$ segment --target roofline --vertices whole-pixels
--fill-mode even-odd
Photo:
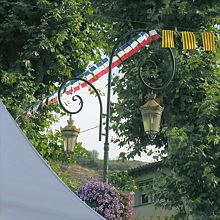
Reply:
[[[128,170],[128,174],[132,176],[135,176],[139,174],[144,172],[146,173],[151,172],[151,171],[162,167],[162,162],[161,161],[150,163],[134,168]]]

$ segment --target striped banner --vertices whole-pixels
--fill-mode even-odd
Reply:
[[[215,36],[213,32],[203,32],[202,35],[202,39],[204,51],[214,51],[215,49]]]
[[[162,48],[174,48],[174,31],[170,30],[162,30]]]
[[[145,32],[141,32],[125,44],[116,49],[115,54],[113,57],[112,68],[112,69],[118,66],[124,61],[132,56],[144,47],[151,42],[160,38],[160,36],[155,30],[151,30],[148,34]],[[109,72],[109,58],[107,55],[106,57],[96,64],[90,67],[83,73],[76,77],[81,78],[85,78],[91,83],[95,82],[97,80]],[[40,106],[41,107],[42,107],[46,104],[50,105],[50,104],[58,102],[58,91],[55,91],[47,97],[43,99],[43,100],[36,103],[28,110],[24,112],[24,115],[29,116],[32,114],[36,113]],[[76,81],[70,81],[66,86],[63,92],[67,94],[68,95],[73,93],[87,86],[88,84],[84,82]]]
[[[192,32],[191,32],[186,31],[182,32],[182,37],[183,49],[185,50],[189,49],[187,50],[195,49],[196,47],[196,41],[195,34]]]

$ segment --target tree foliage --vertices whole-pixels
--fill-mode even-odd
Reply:
[[[135,184],[135,183],[134,179],[130,176],[129,176],[127,171],[119,171],[117,172],[112,172],[110,173],[109,182],[115,187],[120,190],[126,192],[130,192],[128,193],[135,191],[137,188]]]
[[[157,198],[157,203],[165,207],[176,207],[179,216],[188,218],[190,216],[200,219],[216,218],[220,209],[219,197],[220,189],[220,153],[220,122],[219,118],[220,100],[219,92],[220,88],[219,51],[219,43],[216,39],[216,52],[204,52],[201,46],[201,31],[217,31],[214,25],[219,24],[220,7],[217,1],[166,0],[154,1],[119,1],[115,0],[110,3],[108,1],[96,2],[107,19],[114,20],[113,39],[134,28],[162,29],[177,29],[174,52],[177,65],[176,74],[172,82],[168,88],[157,92],[157,96],[160,103],[165,106],[160,133],[154,141],[155,149],[168,167],[170,171],[169,175],[165,175],[158,183]],[[160,51],[157,55],[148,51],[144,53],[143,51],[122,66],[123,77],[116,77],[114,81],[114,89],[118,96],[118,103],[112,104],[112,127],[117,135],[115,142],[122,146],[128,146],[128,151],[124,156],[132,157],[143,152],[149,152],[147,146],[151,143],[144,133],[139,107],[145,103],[148,95],[151,91],[143,86],[138,78],[138,64],[145,59],[153,58],[159,65],[165,53]],[[196,34],[198,46],[196,50],[188,51],[182,51],[180,31],[192,31]],[[160,79],[156,74],[153,78],[153,83]],[[168,77],[165,65],[162,72]],[[149,74],[149,70],[145,70],[146,75]],[[150,83],[151,78],[146,76]]]
[[[58,120],[52,112],[60,113],[57,105],[46,107],[28,120],[23,118],[23,112],[33,105],[35,102],[40,100],[56,89],[56,82],[60,83],[71,76],[76,76],[83,72],[90,61],[95,60],[100,57],[99,48],[104,47],[104,25],[93,20],[91,15],[95,12],[89,0],[67,0],[61,1],[57,0],[53,1],[47,0],[22,0],[12,1],[0,0],[0,79],[0,97],[3,102],[14,118],[19,117],[18,123],[23,129],[28,137],[43,155],[51,155],[51,145],[59,142],[60,138],[56,135],[52,138],[52,133],[48,129],[49,125]],[[60,149],[56,149],[56,154],[59,154]]]

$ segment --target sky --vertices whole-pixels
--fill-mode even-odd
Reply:
[[[90,151],[95,149],[99,154],[99,158],[103,160],[104,154],[104,144],[105,138],[103,135],[101,141],[99,141],[99,129],[97,126],[99,125],[99,113],[100,109],[98,99],[95,95],[90,95],[88,90],[89,86],[85,88],[80,88],[82,89],[74,94],[81,96],[83,100],[84,104],[82,109],[79,113],[71,115],[76,127],[80,129],[80,133],[78,137],[77,141],[83,143],[83,147]],[[102,90],[100,91],[106,95],[102,96],[101,96],[103,108],[103,114],[106,114],[106,108],[107,96],[106,98],[107,88],[107,74],[95,81],[93,84],[97,89]],[[110,141],[109,148],[110,148],[109,153],[109,159],[118,159],[119,153],[122,152],[126,152],[126,147],[121,149],[116,145],[110,142],[113,136],[114,136],[114,132],[110,130],[109,137],[109,143]],[[67,119],[69,118],[69,114],[68,116],[64,116],[60,119],[59,123],[56,123],[53,128],[58,129],[67,125]],[[147,156],[146,154],[142,154],[141,157],[135,157],[135,160],[139,160],[147,162],[151,162],[153,161],[152,157]],[[110,100],[117,101],[117,96],[112,96]],[[105,131],[105,125],[103,125],[102,133],[106,132]],[[78,107],[77,101],[73,103]],[[103,118],[103,123],[105,123],[105,118]],[[153,148],[150,145],[149,148]],[[91,129],[95,127],[97,128]]]

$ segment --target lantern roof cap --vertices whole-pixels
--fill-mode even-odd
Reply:
[[[69,120],[67,120],[68,124],[69,125],[66,125],[63,129],[61,126],[61,131],[74,131],[79,133],[80,131],[80,127],[79,129],[75,127],[77,126],[74,125],[74,119],[73,121],[71,115]]]
[[[155,98],[156,96],[155,95],[151,95],[149,98],[149,100],[142,106],[140,107],[145,108],[158,108],[163,109],[163,107],[157,102],[156,102]]]
[[[153,99],[151,99],[147,101],[144,105],[144,106],[149,107],[161,107],[159,103],[158,103]]]

